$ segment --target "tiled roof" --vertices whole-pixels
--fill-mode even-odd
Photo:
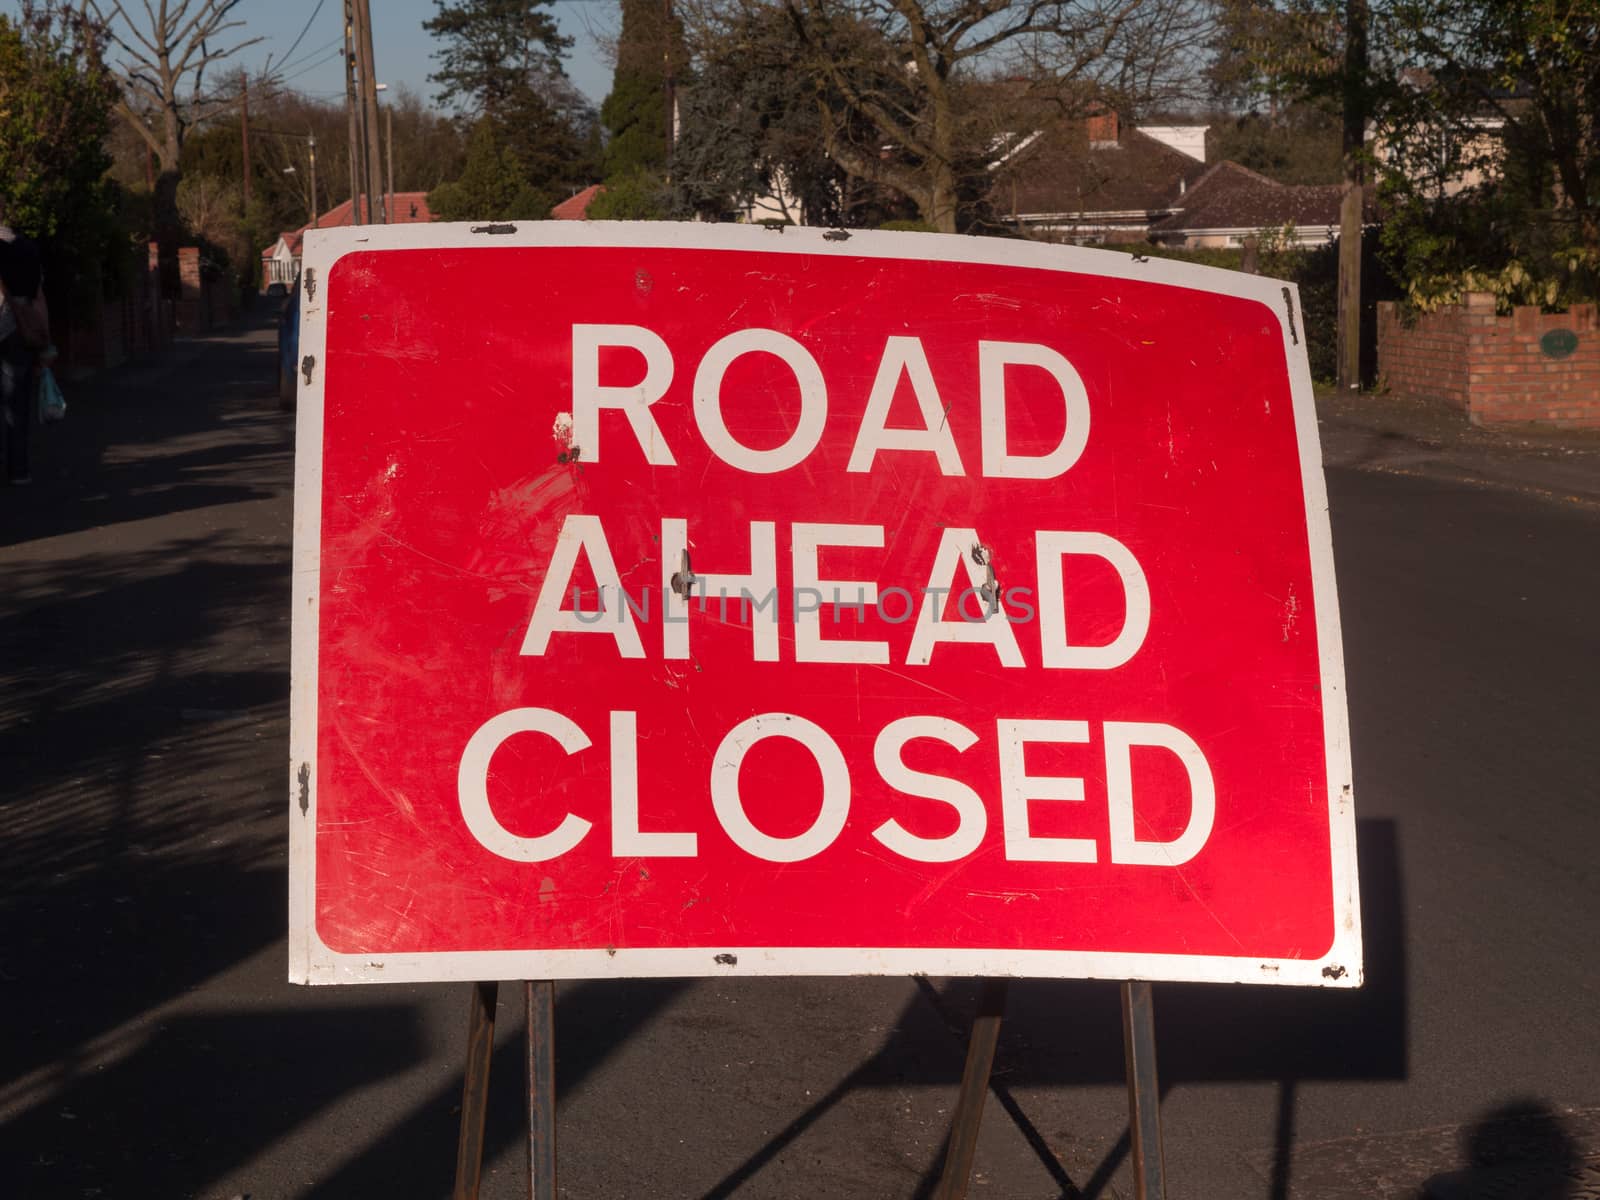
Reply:
[[[1123,127],[1115,146],[1091,147],[1086,126],[1081,123],[1049,132],[1009,161],[990,192],[993,204],[1012,217],[1034,214],[1160,213],[1175,207],[1183,186],[1206,172],[1202,163],[1133,128]]]
[[[1284,185],[1229,160],[1209,168],[1178,201],[1179,212],[1153,223],[1151,232],[1156,235],[1206,229],[1260,229],[1291,224],[1301,228],[1334,226],[1339,223],[1342,185]]]
[[[399,224],[432,222],[434,218],[427,204],[427,193],[422,191],[385,193],[388,202],[390,223]],[[352,200],[348,199],[319,215],[314,225],[309,224],[293,231],[281,232],[280,237],[294,257],[300,256],[304,232],[310,228],[325,229],[351,224]],[[269,257],[276,248],[276,242],[261,253],[263,258]],[[362,214],[367,215],[366,197],[363,197]]]
[[[587,210],[595,198],[606,189],[599,184],[589,186],[551,209],[551,218],[558,220],[587,220]]]

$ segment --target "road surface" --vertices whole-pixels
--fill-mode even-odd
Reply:
[[[275,405],[272,331],[262,319],[240,331],[185,343],[162,363],[114,372],[69,392],[69,421],[42,434],[35,487],[0,491],[0,1016],[0,1192],[21,1198],[437,1197],[450,1192],[468,998],[459,985],[302,990],[285,983],[288,616],[293,427]],[[1348,423],[1330,427],[1330,491],[1348,663],[1369,984],[1357,993],[1158,985],[1155,991],[1171,1197],[1329,1200],[1410,1197],[1432,1176],[1436,1195],[1595,1195],[1600,1119],[1597,835],[1600,831],[1600,483],[1592,452],[1503,454],[1499,473]],[[576,983],[557,990],[560,1182],[571,1197],[927,1197],[935,1181],[977,987],[971,980],[804,980]],[[970,1194],[1010,1198],[1131,1196],[1115,984],[1014,984]],[[503,987],[484,1196],[521,1195],[519,994]]]

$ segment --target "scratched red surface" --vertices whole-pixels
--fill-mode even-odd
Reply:
[[[342,257],[328,278],[317,739],[316,930],[335,951],[365,954],[454,950],[752,946],[1014,948],[1319,958],[1333,941],[1329,822],[1317,642],[1301,475],[1279,318],[1258,303],[1169,286],[989,265],[664,249],[492,249],[375,251]],[[905,663],[914,622],[823,620],[824,637],[887,641],[888,666],[795,663],[789,599],[782,601],[779,662],[753,662],[751,633],[738,614],[691,613],[689,661],[662,658],[659,536],[663,517],[687,520],[696,571],[747,572],[750,521],[776,522],[779,589],[790,588],[789,527],[795,521],[884,525],[885,549],[823,549],[822,575],[916,589],[926,584],[942,527],[973,527],[991,549],[1000,585],[1033,587],[1035,530],[1089,530],[1113,535],[1135,554],[1151,586],[1148,638],[1132,661],[1111,671],[1042,668],[1037,624],[1014,625],[1026,666],[1005,669],[989,646],[940,644],[925,667]],[[713,752],[735,724],[764,711],[801,715],[826,730],[850,764],[850,817],[836,842],[809,860],[783,865],[751,857],[719,825],[708,794]],[[823,440],[802,464],[768,476],[739,472],[712,456],[697,433],[689,398],[695,365],[716,339],[754,325],[790,333],[817,359],[828,387]],[[1204,752],[1216,783],[1216,825],[1202,852],[1177,869],[1110,863],[1101,722],[1160,721],[1184,731]],[[1058,480],[985,479],[979,470],[978,339],[1046,344],[1071,360],[1087,387],[1092,424],[1083,456]],[[572,325],[634,323],[659,333],[674,353],[675,380],[652,412],[679,465],[650,467],[621,413],[601,413],[599,461],[559,462],[556,416],[572,409]],[[640,659],[624,660],[611,636],[554,633],[543,657],[519,653],[558,529],[571,513],[597,515],[629,591],[657,590]],[[956,827],[950,807],[893,792],[873,769],[873,741],[884,724],[912,713],[955,719],[979,735],[971,749],[913,742],[907,763],[966,782],[985,800],[989,827],[977,852],[950,864],[911,863],[870,836],[889,816],[928,838]],[[547,833],[570,811],[595,826],[575,850],[541,863],[495,857],[467,831],[457,799],[457,768],[470,735],[496,713],[532,705],[566,714],[593,743],[570,757],[536,733],[510,738],[494,757],[488,791],[500,822],[524,837]],[[888,336],[920,337],[967,475],[944,477],[929,453],[882,451],[870,475],[844,470]],[[1030,747],[1029,773],[1082,777],[1085,800],[1031,804],[1036,834],[1096,838],[1097,863],[1010,862],[1002,838],[995,723],[999,717],[1089,721],[1088,744]],[[794,742],[770,738],[745,759],[740,787],[752,822],[775,837],[804,831],[819,810],[820,773]],[[616,859],[611,853],[608,712],[637,712],[641,827],[698,834],[697,856]],[[794,379],[756,354],[729,371],[723,395],[730,431],[755,448],[782,443],[799,411]],[[1133,756],[1134,796],[1147,836],[1175,836],[1188,815],[1188,783],[1174,756],[1145,749]],[[1121,624],[1121,590],[1109,568],[1069,558],[1065,586],[1073,641],[1107,641]],[[1044,452],[1061,440],[1063,403],[1043,372],[1011,371],[1012,452]],[[643,360],[622,350],[601,358],[602,383],[637,383]],[[916,427],[919,411],[903,379],[890,424]],[[593,605],[593,579],[582,559],[575,579]]]

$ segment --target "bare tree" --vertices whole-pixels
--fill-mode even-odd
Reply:
[[[308,223],[313,213],[325,213],[331,205],[321,202],[341,177],[338,172],[342,169],[347,173],[348,164],[342,138],[337,137],[317,142],[315,133],[272,129],[262,129],[259,152],[267,174],[294,196],[294,217]],[[315,166],[313,171],[313,157],[320,153]],[[316,180],[316,194],[311,191]]]
[[[1018,122],[1079,115],[1095,104],[1147,104],[1170,92],[1173,79],[1197,73],[1193,52],[1201,46],[1208,7],[1203,0],[781,0],[804,47],[799,72],[810,82],[828,154],[850,175],[890,188],[914,201],[923,220],[940,231],[953,232],[964,179],[979,178],[1008,133],[1021,133]]]
[[[238,106],[238,93],[206,94],[203,83],[207,68],[262,40],[253,38],[222,46],[223,36],[243,27],[244,21],[231,16],[242,0],[141,0],[143,20],[131,15],[122,1],[85,0],[86,8],[101,23],[121,59],[113,66],[123,92],[115,111],[151,149],[160,167],[156,183],[157,226],[170,229],[178,216],[176,200],[182,149],[189,128]]]
[[[177,197],[178,209],[189,231],[205,241],[222,248],[231,256],[246,251],[240,217],[240,188],[234,182],[203,174],[195,174],[180,181]]]

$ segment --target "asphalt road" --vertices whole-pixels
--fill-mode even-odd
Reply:
[[[31,1198],[438,1197],[450,1191],[468,995],[457,985],[302,990],[284,983],[291,422],[275,408],[272,334],[266,325],[183,345],[162,364],[120,371],[69,391],[69,422],[43,432],[34,488],[0,491],[0,1195]],[[1596,1196],[1600,1085],[1597,835],[1600,831],[1600,508],[1528,462],[1514,485],[1460,470],[1404,441],[1343,437],[1328,474],[1348,661],[1369,985],[1357,993],[1158,985],[1155,994],[1172,1198],[1410,1197],[1432,1176],[1437,1196]],[[977,987],[971,981],[804,980],[578,983],[557,990],[562,1194],[577,1197],[927,1197],[936,1176]],[[1131,1196],[1115,985],[1020,983],[1013,986],[971,1194],[992,1197]],[[484,1196],[521,1195],[519,995],[503,987]]]

